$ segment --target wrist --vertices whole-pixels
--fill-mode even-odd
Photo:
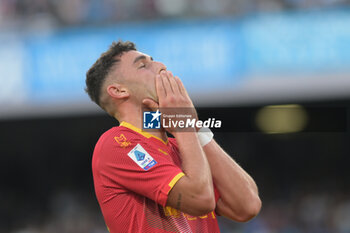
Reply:
[[[201,145],[203,147],[208,144],[208,143],[212,141],[214,135],[213,132],[208,128],[206,128],[202,127],[204,128],[199,129],[197,135],[198,133],[198,138]]]
[[[185,130],[181,129],[183,130],[179,130],[179,129],[170,133],[176,138],[180,137],[184,135],[187,136],[185,135],[192,134],[196,134],[197,132],[198,131],[194,128],[186,128]]]

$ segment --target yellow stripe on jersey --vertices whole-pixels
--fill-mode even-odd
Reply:
[[[138,128],[135,126],[131,124],[124,121],[120,123],[120,126],[122,126],[130,129],[142,135],[147,138],[153,137],[154,138],[161,141],[162,143],[166,144],[168,143],[168,139],[166,142],[162,140],[162,139],[151,134],[147,132],[143,131],[139,128]]]
[[[169,185],[170,189],[171,188],[168,193],[170,192],[170,191],[176,183],[181,177],[185,176],[186,175],[182,172],[181,172],[175,176],[168,185]]]
[[[168,153],[167,152],[162,150],[163,149],[158,148],[159,151],[166,155],[168,155]]]

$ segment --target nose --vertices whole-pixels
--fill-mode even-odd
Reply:
[[[156,72],[158,75],[162,70],[166,70],[168,68],[161,62],[159,62],[155,61],[154,64],[155,62]]]

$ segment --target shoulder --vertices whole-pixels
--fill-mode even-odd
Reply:
[[[137,133],[127,128],[120,126],[116,126],[118,127],[114,127],[102,134],[98,141],[96,145],[96,147],[101,147],[105,149],[111,148],[118,149],[126,149],[143,141],[143,137]]]
[[[114,127],[110,129],[101,135],[95,146],[93,154],[93,164],[98,164],[98,167],[103,167],[110,163],[114,163],[117,161],[121,163],[127,163],[128,158],[128,154],[139,144],[143,144],[142,136],[135,133],[129,129],[124,127],[118,126],[119,127]]]
[[[176,147],[177,147],[177,143],[176,139],[172,137],[168,137],[168,142],[172,145]]]

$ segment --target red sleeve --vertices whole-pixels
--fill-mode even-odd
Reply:
[[[215,184],[216,183],[213,183],[214,190],[215,200],[216,204],[221,197],[219,192]],[[221,216],[221,215],[217,213],[216,209],[215,208],[215,213],[217,216]]]
[[[214,190],[215,200],[216,204],[220,198],[221,197],[219,192],[215,184],[216,183],[213,183]]]
[[[101,148],[103,159],[100,163],[100,171],[101,175],[110,180],[111,184],[121,186],[128,190],[139,194],[153,200],[163,206],[165,206],[169,192],[175,184],[184,174],[180,168],[174,164],[172,160],[159,151],[156,146],[149,144],[143,140],[137,139],[127,141],[131,144],[127,146],[120,146],[120,144],[112,142],[107,139],[110,143],[105,143]]]

